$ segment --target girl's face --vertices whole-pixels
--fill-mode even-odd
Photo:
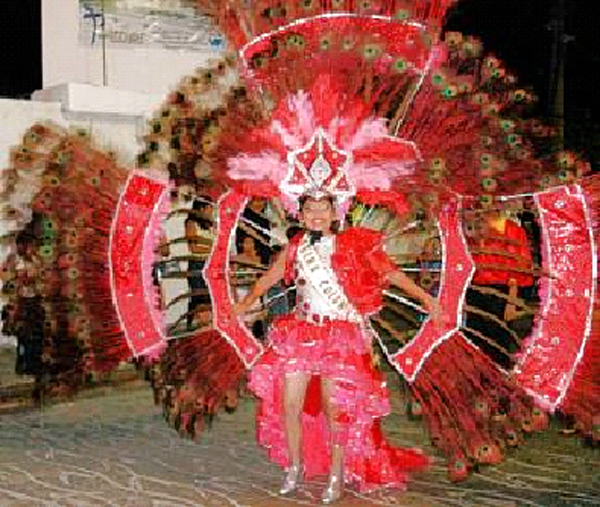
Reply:
[[[250,237],[246,237],[243,239],[242,246],[242,253],[249,255],[251,255],[255,254],[255,248],[254,239]]]
[[[335,211],[331,203],[328,199],[316,199],[308,198],[304,204],[301,211],[301,219],[307,229],[311,231],[327,233],[331,232],[331,226],[335,219]]]
[[[425,243],[424,248],[424,253],[432,255],[439,255],[441,251],[440,239],[436,238],[431,238]]]

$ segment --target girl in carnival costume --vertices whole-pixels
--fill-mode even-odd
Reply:
[[[597,261],[599,183],[596,177],[584,178],[588,166],[574,155],[544,150],[553,130],[521,117],[533,100],[494,56],[484,56],[477,40],[451,32],[439,40],[444,15],[453,0],[309,1],[299,3],[274,0],[250,2],[198,0],[200,9],[213,15],[237,56],[225,58],[185,80],[154,120],[140,163],[159,170],[174,157],[182,174],[210,183],[215,201],[216,238],[204,271],[212,302],[213,328],[170,343],[160,395],[172,423],[183,433],[196,434],[206,416],[215,416],[251,370],[251,386],[261,399],[258,416],[259,437],[275,461],[289,468],[283,493],[295,489],[303,465],[306,477],[332,472],[325,500],[335,500],[343,482],[355,482],[360,489],[402,483],[402,471],[427,464],[421,454],[391,448],[380,434],[379,418],[388,411],[385,388],[370,364],[366,318],[379,307],[381,293],[393,270],[383,252],[381,235],[355,228],[310,243],[310,232],[292,241],[278,262],[281,277],[298,282],[303,299],[294,315],[281,318],[270,335],[272,345],[265,350],[239,321],[247,301],[234,308],[232,285],[239,281],[231,262],[231,246],[246,203],[253,198],[280,200],[292,215],[301,209],[308,230],[307,212],[332,213],[342,221],[352,202],[373,206],[394,218],[386,239],[397,236],[414,212],[428,210],[441,244],[439,301],[445,318],[426,320],[415,335],[400,337],[400,348],[382,347],[387,359],[406,380],[436,447],[448,457],[450,478],[466,479],[470,468],[501,461],[505,446],[519,440],[518,435],[547,425],[545,410],[572,413],[585,433],[597,432],[600,403]],[[14,172],[22,177],[39,157],[50,179],[33,204],[58,219],[60,247],[87,254],[75,257],[47,256],[47,265],[63,276],[91,270],[89,278],[69,280],[66,295],[86,303],[67,306],[68,335],[89,342],[94,354],[85,368],[109,368],[128,356],[158,354],[165,340],[151,305],[139,305],[144,297],[144,250],[160,227],[155,204],[167,190],[154,180],[116,168],[113,162],[72,137],[32,131],[14,157]],[[480,258],[470,255],[463,231],[471,226],[466,211],[488,210],[524,194],[532,196],[543,220],[543,269],[536,275],[528,265],[517,269],[540,277],[540,305],[534,329],[523,342],[510,372],[500,368],[467,337],[463,323],[465,296]],[[283,418],[286,372],[301,377],[291,388],[289,422]],[[508,306],[528,308],[509,294]],[[321,217],[311,226],[331,230]],[[324,282],[315,289],[308,281],[317,276]],[[83,227],[73,232],[74,212]],[[295,275],[296,265],[309,275]],[[331,399],[330,424],[325,414]],[[431,310],[431,299],[420,299]]]
[[[379,429],[379,419],[389,411],[386,386],[381,374],[373,369],[371,358],[372,334],[364,317],[380,309],[382,287],[391,282],[421,301],[427,310],[439,317],[437,302],[397,268],[382,250],[382,236],[366,229],[354,228],[335,234],[335,198],[329,194],[312,192],[299,198],[300,217],[306,231],[294,237],[272,266],[236,308],[237,313],[243,313],[271,287],[282,279],[297,286],[296,312],[276,321],[270,334],[271,346],[252,371],[250,387],[262,401],[258,422],[260,442],[269,448],[271,457],[289,468],[280,494],[289,494],[297,489],[303,470],[309,475],[322,474],[331,462],[328,484],[321,498],[327,505],[340,497],[343,479],[356,482],[364,489],[378,485],[403,485],[405,471],[425,468],[429,460],[417,451],[394,448],[385,441]],[[320,402],[326,415],[314,416]],[[279,405],[284,407],[281,415]]]

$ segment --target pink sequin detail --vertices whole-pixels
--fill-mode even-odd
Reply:
[[[150,349],[155,349],[163,340],[160,332],[156,328],[154,320],[152,302],[148,300],[144,281],[146,276],[142,267],[145,242],[150,241],[146,234],[155,212],[156,205],[160,200],[166,187],[165,183],[136,174],[132,174],[121,196],[113,223],[110,239],[110,255],[111,283],[114,303],[130,349],[134,355],[139,355]]]
[[[257,340],[252,335],[233,312],[233,302],[230,292],[229,269],[229,261],[230,243],[239,216],[242,212],[248,199],[246,195],[233,191],[229,191],[218,200],[218,235],[215,239],[211,254],[207,262],[204,273],[210,292],[212,303],[214,328],[221,333],[234,349],[247,368],[250,368],[262,353],[263,349],[261,343]]]
[[[561,403],[569,387],[582,355],[590,330],[592,314],[594,290],[596,282],[594,270],[595,254],[590,220],[586,213],[586,203],[579,187],[563,187],[536,195],[536,201],[540,210],[543,228],[543,268],[553,276],[541,280],[542,310],[533,333],[525,341],[519,364],[515,370],[515,376],[519,383],[531,393],[539,404],[548,410],[555,410]]]
[[[343,321],[335,321],[323,326],[312,324],[292,316],[285,316],[276,321],[270,336],[272,345],[251,372],[250,387],[261,400],[257,416],[257,437],[259,442],[267,448],[270,459],[285,467],[289,465],[282,410],[283,402],[283,384],[286,373],[304,371],[334,380],[333,401],[338,411],[336,440],[345,443],[344,477],[347,483],[353,483],[361,492],[381,487],[403,487],[406,481],[406,472],[427,467],[428,460],[420,451],[393,447],[384,438],[379,426],[379,419],[390,411],[388,393],[381,374],[372,368],[366,345],[368,339],[359,325]],[[331,439],[326,419],[322,412],[312,414],[306,411],[302,415],[303,461],[307,477],[326,475],[330,469],[329,447]]]
[[[170,210],[170,199],[168,186],[165,184],[161,194],[154,206],[150,220],[147,226],[144,238],[141,263],[146,307],[155,329],[158,334],[161,338],[161,342],[149,346],[140,353],[151,360],[157,358],[166,346],[167,339],[165,335],[166,325],[166,312],[160,307],[159,290],[154,284],[153,275],[152,277],[154,264],[158,259],[156,253],[159,247],[163,231],[162,226],[163,220],[165,220]]]
[[[454,201],[449,203],[439,217],[440,237],[443,244],[444,259],[450,259],[453,261],[447,264],[444,260],[444,272],[441,283],[438,299],[441,307],[446,317],[441,325],[427,320],[412,341],[389,358],[391,362],[410,382],[415,379],[431,353],[445,340],[452,336],[451,331],[458,328],[462,315],[462,309],[466,288],[470,281],[474,271],[474,264],[468,252],[468,247],[462,232],[462,225],[459,219],[460,208],[458,202]]]

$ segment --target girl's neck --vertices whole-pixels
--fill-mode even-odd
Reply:
[[[506,219],[507,218],[499,216],[501,217],[496,217],[490,220],[490,225],[493,229],[502,234],[504,234],[506,227]]]
[[[334,235],[336,233],[330,229],[326,231],[323,231],[313,230],[306,228],[308,229],[305,229],[307,233],[312,234],[319,234],[323,236],[323,237],[328,236]]]

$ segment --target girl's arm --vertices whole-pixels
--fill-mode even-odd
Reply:
[[[395,269],[388,272],[387,276],[388,282],[403,290],[411,296],[421,301],[425,309],[430,315],[431,319],[436,323],[440,323],[441,317],[441,312],[438,301],[436,299],[426,292],[404,273],[397,269]]]
[[[249,310],[256,300],[264,294],[284,277],[287,254],[287,248],[286,246],[278,256],[273,264],[265,274],[255,283],[250,292],[242,301],[233,306],[236,314],[240,315],[245,313]]]
[[[410,278],[400,270],[396,269],[387,273],[388,282],[398,287],[403,290],[411,296],[419,300],[428,312],[432,312],[435,301],[434,298],[420,287]]]
[[[188,242],[188,247],[191,253],[196,254],[207,254],[210,250],[210,241],[207,239],[199,235],[197,229],[198,225],[192,220],[187,220],[185,223],[185,236]]]
[[[369,262],[376,271],[384,275],[389,283],[398,287],[403,290],[411,296],[421,301],[425,309],[436,323],[440,321],[441,315],[440,309],[438,301],[420,287],[410,278],[405,273],[398,269],[395,264],[386,253],[381,240],[370,250],[366,254]]]
[[[2,267],[0,271],[0,280],[5,282],[15,277],[16,261],[16,256],[14,253],[9,255],[9,256]]]

